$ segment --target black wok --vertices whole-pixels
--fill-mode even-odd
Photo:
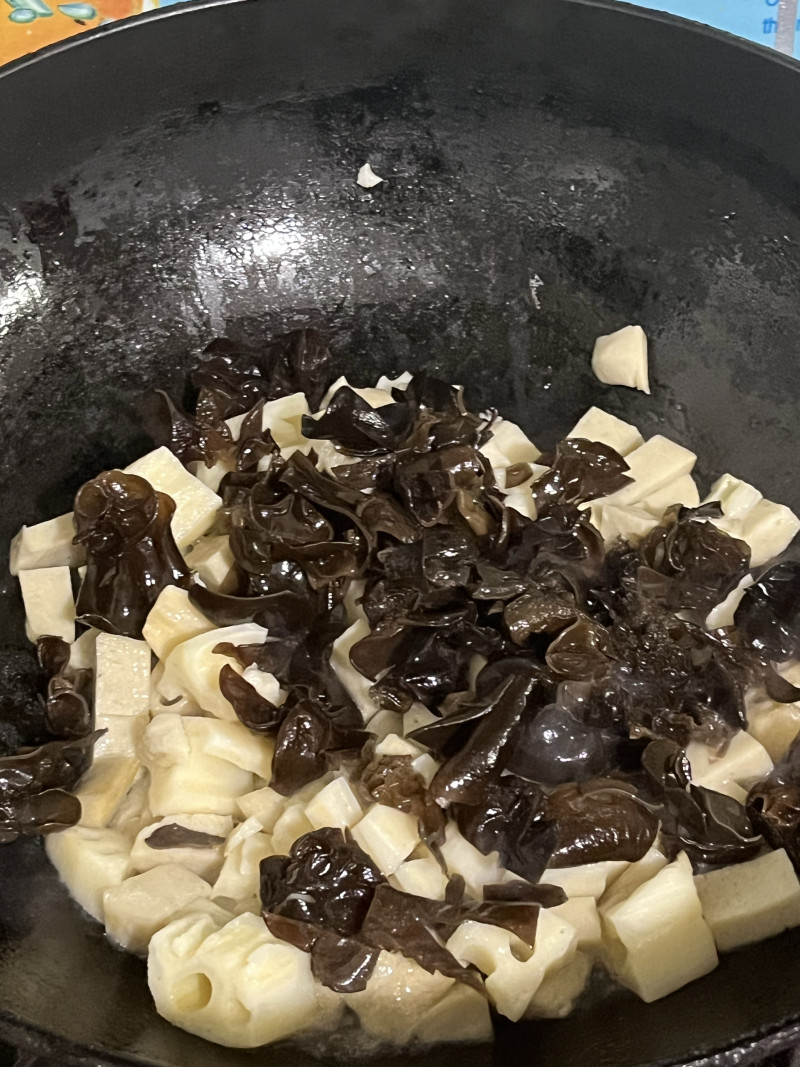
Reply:
[[[325,324],[341,368],[361,384],[383,371],[426,366],[467,385],[475,406],[492,402],[550,444],[594,401],[654,432],[670,433],[699,452],[701,480],[730,469],[796,509],[800,504],[797,425],[800,395],[800,74],[793,64],[750,45],[633,9],[577,0],[346,0],[253,0],[168,10],[158,17],[117,25],[8,68],[0,76],[0,455],[2,552],[18,526],[68,509],[76,486],[99,469],[129,461],[150,446],[150,391],[156,384],[179,394],[191,357],[215,334],[254,339],[304,323]],[[241,1054],[213,1047],[167,1026],[150,1006],[141,962],[115,952],[64,894],[36,842],[21,842],[0,851],[0,1031],[9,1045],[65,1063],[138,1062],[204,1067],[306,1064],[307,1052],[283,1049]],[[495,1047],[437,1052],[437,1064],[535,1063],[539,1067],[667,1063],[786,1047],[800,1024],[800,937],[795,933],[724,958],[717,972],[651,1007],[620,990],[588,1002],[568,1021],[500,1028]],[[0,622],[3,715],[31,737],[38,729],[33,664],[13,583],[5,574]],[[652,339],[652,397],[601,387],[589,373],[588,356],[595,335],[640,321]],[[388,181],[369,194],[354,183],[365,160]],[[5,724],[0,742],[16,744],[17,728]]]

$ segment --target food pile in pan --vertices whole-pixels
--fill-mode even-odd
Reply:
[[[422,373],[355,388],[343,378],[327,388],[329,354],[319,334],[302,329],[254,351],[215,341],[191,376],[199,395],[192,415],[170,403],[172,443],[80,487],[72,514],[22,529],[11,548],[33,639],[46,677],[47,745],[0,759],[0,836],[45,833],[48,853],[75,899],[124,948],[147,956],[150,987],[160,1014],[187,1030],[223,1044],[252,1047],[355,1016],[367,1033],[389,1042],[489,1039],[492,1010],[512,1019],[566,1015],[598,965],[649,1002],[714,969],[718,953],[800,924],[800,772],[799,563],[779,558],[800,526],[793,513],[726,473],[700,499],[690,450],[592,407],[564,439],[542,454],[520,427],[493,412],[471,412],[461,389]],[[648,389],[643,338],[630,328],[601,341],[595,356],[598,374]]]

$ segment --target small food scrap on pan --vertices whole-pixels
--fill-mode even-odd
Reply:
[[[594,347],[592,358],[592,371],[603,384],[628,386],[649,394],[647,337],[639,325],[629,325],[611,334],[598,337]]]
[[[383,182],[383,178],[374,173],[368,161],[359,170],[356,180],[359,185],[366,189],[370,189]]]

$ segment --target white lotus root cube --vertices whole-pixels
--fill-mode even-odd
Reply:
[[[10,573],[14,576],[25,570],[65,566],[70,567],[77,567],[85,563],[85,551],[83,545],[72,543],[76,532],[72,513],[71,512],[29,527],[23,526],[11,542],[9,560]]]
[[[403,726],[402,728],[404,736],[417,729],[437,721],[440,717],[432,713],[422,704],[415,702],[408,711],[403,716]]]
[[[519,463],[535,463],[541,453],[518,425],[506,419],[497,418],[490,428],[491,438],[478,449],[487,459],[492,467],[505,467]]]
[[[374,735],[377,744],[397,729],[397,714],[389,708],[379,710],[369,721],[369,732]]]
[[[245,644],[263,644],[267,634],[266,629],[253,623],[247,623],[218,628],[182,641],[176,645],[167,657],[160,689],[166,699],[181,695],[189,697],[203,710],[221,719],[238,722],[234,709],[222,694],[219,684],[219,677],[222,667],[227,664],[240,674],[243,668],[231,657],[213,653],[213,649],[218,643]]]
[[[628,386],[649,394],[647,338],[641,327],[637,325],[629,325],[611,334],[598,337],[594,346],[591,364],[594,374],[603,384]]]
[[[114,815],[134,781],[141,766],[138,758],[125,756],[106,756],[101,758],[95,758],[90,768],[82,777],[73,794],[81,801],[81,825],[94,828],[104,828]]]
[[[168,923],[178,910],[198,898],[209,898],[212,890],[206,881],[180,866],[172,864],[157,867],[127,879],[120,884],[106,890],[103,899],[104,919],[107,933],[117,943],[131,952],[140,953],[145,951],[152,935]]]
[[[393,874],[419,843],[418,824],[414,816],[380,804],[374,804],[356,825],[352,831],[355,841],[373,860],[382,872],[387,876]]]
[[[358,799],[346,779],[342,777],[338,777],[329,783],[309,801],[305,809],[306,818],[314,829],[325,827],[353,827],[362,816],[362,809]]]
[[[228,535],[202,537],[184,556],[187,565],[196,572],[203,584],[211,590],[227,594],[233,592],[237,583],[235,562]]]
[[[340,997],[313,980],[309,955],[272,936],[260,916],[244,914],[220,927],[211,915],[188,915],[169,924],[151,939],[148,957],[148,982],[158,1011],[165,1019],[200,1037],[232,1047],[251,1048],[286,1038],[295,1032],[318,1026],[330,1026],[340,1006]]]
[[[607,964],[617,978],[647,1002],[657,1000],[714,969],[718,962],[713,935],[703,918],[700,901],[693,881],[691,863],[682,852],[675,861],[664,867],[623,901],[603,911],[604,947]]]
[[[142,742],[147,724],[149,720],[147,715],[101,715],[95,715],[95,729],[106,731],[94,745],[93,755],[95,760],[108,756],[119,756],[140,759]]]
[[[259,895],[259,865],[262,859],[275,853],[270,837],[263,833],[254,833],[230,850],[226,856],[212,890],[213,899],[229,900],[235,903],[248,903]]]
[[[273,739],[255,733],[239,722],[230,722],[203,717],[183,717],[183,724],[192,749],[202,751],[204,755],[226,761],[261,778],[267,779],[271,776],[272,758],[274,751]]]
[[[153,667],[151,673],[150,698],[150,709],[151,716],[161,715],[166,712],[183,715],[199,715],[203,712],[191,697],[179,691],[185,687],[175,685],[174,680],[168,678],[165,685],[165,660],[158,660]]]
[[[705,501],[719,501],[723,514],[721,518],[709,520],[730,535],[746,542],[751,550],[751,567],[758,567],[768,562],[783,551],[789,545],[800,528],[800,521],[788,507],[764,499],[761,493],[751,485],[727,472],[721,476],[710,489]]]
[[[222,504],[221,498],[186,469],[177,458],[165,445],[140,458],[125,468],[125,472],[143,477],[155,489],[170,496],[176,505],[171,521],[171,529],[178,548],[182,549],[192,544],[208,530]]]
[[[268,785],[238,798],[237,805],[245,819],[256,818],[265,832],[271,833],[278,818],[286,804],[286,798],[279,794]]]
[[[624,458],[629,468],[624,474],[634,480],[622,488],[599,500],[604,505],[630,506],[643,502],[668,485],[690,473],[696,461],[696,454],[661,435],[655,435]]]
[[[720,604],[711,609],[705,621],[706,629],[711,630],[734,625],[735,621],[735,613],[747,589],[755,583],[752,575],[746,574],[737,585]]]
[[[106,889],[121,883],[128,873],[129,865],[130,837],[119,830],[97,829],[76,825],[61,832],[48,835],[45,839],[45,850],[70,894],[85,911],[98,921],[103,921],[103,895]]]
[[[389,733],[375,747],[375,756],[410,756],[415,759],[426,751],[422,746],[395,733]]]
[[[800,704],[795,703],[789,704],[778,703],[766,698],[759,700],[751,700],[746,703],[748,725],[747,732],[761,744],[774,762],[779,761],[787,752],[791,744],[800,732]]]
[[[188,760],[191,755],[191,747],[182,716],[172,712],[166,712],[152,720],[147,726],[143,746],[143,761],[150,769],[155,765],[170,767],[174,764]]]
[[[278,707],[285,702],[286,694],[280,687],[278,680],[273,674],[261,670],[255,665],[250,665],[243,670],[243,678],[252,685],[260,695]]]
[[[381,375],[376,382],[376,388],[385,391],[390,392],[395,389],[406,391],[413,377],[411,371],[403,371],[394,378],[391,378],[386,375]]]
[[[601,534],[606,545],[611,545],[619,538],[632,545],[636,544],[658,525],[658,520],[650,511],[638,506],[622,506],[602,503],[591,506],[591,521]]]
[[[435,858],[431,856],[407,860],[399,865],[390,880],[394,886],[404,892],[437,900],[443,900],[448,883],[448,879]]]
[[[204,461],[194,461],[187,464],[187,470],[213,492],[217,492],[224,476],[235,469],[235,459],[230,453],[222,456],[213,463],[211,467],[207,467]]]
[[[700,500],[698,487],[691,474],[684,474],[642,499],[639,505],[660,520],[664,515],[667,509],[677,504],[690,508],[698,507]]]
[[[146,642],[122,636],[100,633],[96,639],[95,711],[100,715],[132,716],[147,715],[149,710],[151,651]]]
[[[531,1000],[523,1018],[563,1018],[571,1012],[578,998],[586,986],[592,970],[593,959],[589,952],[578,949],[568,961],[547,974]]]
[[[305,394],[298,392],[266,403],[262,410],[262,429],[269,430],[279,448],[294,448],[306,442],[301,433],[302,416],[310,414]]]
[[[307,817],[305,803],[297,802],[288,804],[275,823],[272,832],[272,841],[273,851],[277,854],[285,855],[289,854],[293,844],[301,837],[310,832],[315,828]]]
[[[691,766],[692,781],[696,784],[729,796],[743,803],[750,785],[768,775],[773,770],[773,763],[766,749],[746,731],[740,730],[732,737],[723,753],[717,756],[712,748],[696,741],[691,741],[686,747],[686,754]]]
[[[749,861],[725,867],[694,877],[705,920],[713,933],[718,950],[722,952],[772,937],[789,928],[800,926],[800,884],[790,859],[783,848]]]
[[[311,442],[306,440],[301,433],[302,416],[310,413],[304,392],[298,392],[267,402],[262,409],[261,430],[269,430],[279,448],[286,449],[288,454],[297,449],[306,452],[310,450]],[[226,421],[234,440],[238,440],[246,414],[234,416]]]
[[[166,713],[152,719],[144,733],[144,761],[150,771],[151,778],[148,796],[150,810],[157,816],[189,811],[206,814],[233,815],[237,809],[237,798],[253,791],[253,774],[222,758],[206,754],[200,746],[203,742],[203,727],[199,733],[185,727],[190,718]]]
[[[567,922],[575,929],[577,937],[577,944],[579,948],[595,949],[599,947],[602,939],[602,930],[597,901],[594,896],[574,896],[569,898],[562,904],[549,909],[551,913]]]
[[[433,779],[439,769],[440,765],[430,754],[426,752],[413,760],[411,765],[415,772],[417,773],[424,779],[426,786],[430,786]]]
[[[467,891],[474,897],[482,899],[483,885],[498,883],[502,881],[506,872],[499,862],[498,852],[493,852],[486,856],[479,852],[471,843],[467,841],[452,822],[448,822],[445,832],[445,840],[441,847],[441,853],[450,874],[459,874],[464,878]]]
[[[18,574],[26,616],[25,629],[29,640],[35,642],[41,637],[47,635],[58,636],[69,644],[75,640],[75,608],[72,590],[70,569],[64,565],[46,568],[23,570]]]
[[[551,909],[542,909],[539,914],[533,951],[511,932],[502,928],[469,920],[461,924],[448,941],[446,947],[462,964],[472,963],[486,975],[486,988],[492,1002],[499,1013],[515,1022],[523,1016],[532,998],[547,975],[567,962],[576,953],[577,933],[569,923],[551,913]]]
[[[178,909],[170,920],[171,924],[187,916],[193,918],[201,916],[210,916],[219,928],[224,926],[235,917],[234,913],[208,898],[204,897],[196,897],[186,905]]]
[[[399,1044],[407,1043],[413,1038],[425,1012],[440,1001],[455,984],[455,980],[438,972],[428,973],[417,962],[398,953],[381,951],[374,970],[364,990],[347,994],[346,1004],[355,1011],[364,1029],[369,1033],[384,1040]]]
[[[350,662],[350,651],[353,645],[371,632],[366,618],[359,618],[332,643],[331,664],[338,678],[362,714],[365,724],[369,722],[378,711],[377,706],[370,696],[369,691],[373,683],[370,679],[361,674]]]
[[[630,863],[610,884],[598,902],[599,910],[601,914],[631,895],[634,890],[657,874],[661,869],[667,865],[667,858],[657,846],[653,845],[640,860]]]
[[[314,829],[306,815],[306,807],[312,800],[333,778],[333,774],[329,773],[305,786],[287,798],[280,796],[281,806],[275,808],[276,812],[273,818],[270,812],[266,812],[268,818],[272,817],[272,832],[273,854],[288,854],[296,840]],[[265,796],[263,803],[269,806],[270,800]],[[271,793],[275,791],[267,787]]]
[[[534,499],[529,487],[522,487],[513,489],[505,493],[504,500],[504,505],[531,519],[536,519],[537,513]]]
[[[101,631],[93,627],[89,627],[71,644],[69,665],[73,670],[86,669],[96,670],[96,641]]]
[[[725,520],[714,520],[722,528],[743,540],[750,546],[751,553],[750,567],[762,566],[784,551],[792,541],[800,528],[800,519],[786,506],[762,499],[730,528]]]
[[[141,766],[132,785],[120,803],[108,824],[109,827],[128,835],[131,843],[141,828],[155,821],[148,805],[148,796],[150,776],[145,767]]]
[[[317,440],[313,441],[307,440],[309,451],[312,446],[317,457],[317,469],[324,473],[329,473],[337,467],[345,466],[358,461],[359,457],[348,455],[338,449],[332,441],[326,440]],[[348,616],[348,621],[355,621],[352,617]]]
[[[142,828],[138,834],[131,848],[130,858],[132,871],[137,873],[168,864],[178,865],[209,882],[216,878],[222,865],[224,840],[232,831],[232,820],[230,816],[183,814],[165,817]],[[222,839],[219,843],[203,846],[182,846],[170,848],[155,848],[148,844],[148,839],[160,828],[174,824],[192,831],[208,834]]]
[[[488,1001],[478,990],[457,981],[445,994],[443,998],[422,1013],[415,1026],[413,1034],[414,1039],[422,1043],[445,1042],[490,1042],[494,1036]]]
[[[546,869],[540,879],[540,883],[561,886],[569,897],[592,897],[596,899],[602,896],[608,886],[630,866],[626,861],[602,861],[571,867]]]
[[[256,817],[252,816],[240,823],[234,828],[230,832],[224,844],[224,856],[229,855],[232,851],[251,837],[258,833],[262,832],[263,827]]]
[[[597,407],[590,407],[569,433],[566,438],[578,438],[609,445],[623,457],[644,443],[644,439],[636,427]]]
[[[318,418],[326,410],[337,391],[343,387],[349,388],[374,409],[390,404],[394,402],[389,388],[383,388],[379,386],[362,388],[353,386],[345,376],[341,376],[333,382],[324,395],[320,403],[320,410],[313,417]]]
[[[715,481],[704,499],[704,503],[714,501],[719,502],[724,516],[732,519],[740,518],[762,499],[762,495],[755,487],[726,472]]]
[[[191,602],[188,591],[174,585],[169,585],[162,590],[148,615],[143,628],[143,637],[157,657],[161,660],[165,659],[179,643],[215,629],[215,625],[197,608]]]

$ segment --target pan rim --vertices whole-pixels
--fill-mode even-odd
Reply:
[[[111,38],[122,32],[139,30],[148,25],[156,26],[163,21],[190,15],[194,12],[251,4],[291,2],[291,0],[183,0],[168,7],[141,13],[98,26],[26,54],[0,67],[0,82],[21,71],[40,64],[50,59]],[[660,23],[679,31],[699,35],[715,42],[776,64],[788,70],[800,73],[800,61],[767,45],[762,45],[709,25],[662,11],[647,9],[626,0],[554,0],[565,8],[572,7],[592,8],[607,11],[615,17]],[[496,5],[504,0],[495,0]]]
[[[63,54],[71,54],[80,47],[111,38],[123,30],[135,31],[151,23],[155,27],[164,20],[208,10],[244,5],[264,4],[268,0],[187,0],[179,4],[99,26],[68,39],[42,48],[19,58],[0,68],[0,78],[3,82],[23,70],[38,70],[40,64]],[[584,8],[602,10],[622,20],[641,20],[670,27],[680,33],[695,34],[742,53],[765,60],[796,72],[800,69],[797,60],[766,46],[758,44],[695,21],[659,11],[649,10],[620,0],[554,0],[562,8]],[[763,1055],[782,1050],[790,1036],[794,1041],[800,1033],[800,1009],[796,1015],[777,1023],[766,1032],[745,1034],[740,1037],[738,1045],[726,1045],[693,1061],[689,1067],[721,1067],[722,1059],[741,1047],[741,1041],[749,1039],[751,1052],[764,1046]],[[0,1008],[0,1035],[5,1036],[15,1030],[63,1045],[64,1041],[35,1023],[28,1023],[8,1015]],[[102,1059],[110,1064],[141,1065],[145,1062],[141,1058],[118,1052],[101,1051]],[[74,1044],[71,1055],[75,1057],[97,1057],[98,1052],[88,1045]],[[658,1062],[663,1067],[676,1067],[686,1061],[672,1058]],[[274,4],[289,3],[293,0],[270,0]]]

